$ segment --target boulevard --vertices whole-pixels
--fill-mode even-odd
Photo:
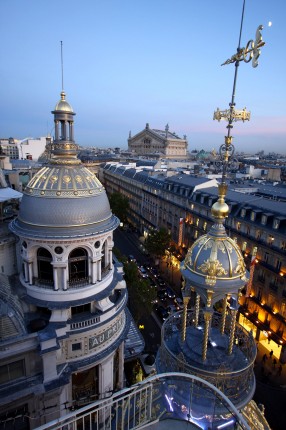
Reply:
[[[258,344],[257,356],[255,368],[256,382],[256,389],[254,399],[257,403],[265,406],[265,415],[273,430],[284,430],[286,426],[286,369],[284,365],[280,376],[271,379],[271,381],[264,378],[261,371],[262,359],[263,355],[268,352],[262,345]],[[150,263],[150,258],[142,252],[142,245],[139,241],[136,233],[117,229],[114,233],[114,238],[115,246],[119,249],[121,253],[127,257],[131,254],[135,257],[138,265],[146,265]],[[151,312],[152,319],[147,315],[142,317],[139,322],[145,342],[145,352],[156,354],[161,342],[161,330],[162,322],[155,312]],[[180,274],[177,269],[173,274],[173,281],[172,286],[178,297],[180,294]],[[165,272],[167,278],[171,281],[170,274],[166,266],[166,262],[162,262],[160,267],[161,271]]]

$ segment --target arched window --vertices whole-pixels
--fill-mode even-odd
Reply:
[[[51,264],[52,260],[52,256],[50,252],[44,248],[39,248],[37,252],[38,275],[38,277],[39,281],[48,281],[49,283],[54,280],[53,279],[53,268]]]
[[[70,253],[69,258],[69,278],[70,282],[72,281],[83,280],[88,278],[88,255],[86,250],[82,248],[77,248]]]

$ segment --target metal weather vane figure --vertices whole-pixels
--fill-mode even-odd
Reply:
[[[245,48],[240,47],[243,22],[244,15],[245,1],[244,0],[243,5],[237,53],[233,55],[221,65],[225,65],[235,63],[235,71],[231,101],[229,104],[229,109],[223,110],[217,109],[214,113],[213,119],[218,121],[222,120],[226,120],[228,123],[227,127],[228,131],[227,136],[225,136],[225,143],[221,146],[219,151],[220,155],[220,161],[216,164],[222,165],[222,184],[226,184],[227,167],[234,154],[234,147],[232,143],[231,129],[233,128],[233,122],[240,121],[250,121],[250,113],[246,109],[238,110],[235,109],[235,96],[237,77],[238,67],[241,61],[248,63],[252,60],[252,65],[255,69],[258,65],[258,59],[261,52],[260,48],[266,44],[262,39],[261,31],[263,28],[262,24],[257,28],[256,33],[255,41],[251,40],[248,41]]]

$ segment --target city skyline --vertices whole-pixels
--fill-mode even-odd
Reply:
[[[68,1],[42,3],[32,0],[24,2],[3,0],[0,6],[2,43],[1,48],[1,138],[12,137],[19,139],[53,134],[52,111],[59,98],[62,87],[60,41],[63,41],[64,87],[67,100],[76,112],[75,125],[75,140],[81,146],[116,147],[126,148],[129,131],[134,135],[142,130],[148,121],[150,128],[164,129],[166,124],[181,137],[187,135],[189,150],[218,148],[223,142],[227,123],[213,121],[213,111],[227,109],[231,99],[234,71],[233,63],[222,67],[222,63],[234,54],[237,48],[243,0],[230,3],[225,0],[217,3],[208,0],[203,3],[188,0],[170,1],[94,1],[87,0],[79,7],[77,3]],[[252,113],[250,122],[234,123],[233,142],[237,151],[257,152],[261,150],[285,154],[286,132],[286,115],[284,101],[286,94],[284,75],[286,60],[282,57],[284,37],[283,28],[286,5],[282,0],[270,3],[265,1],[246,1],[241,47],[254,38],[257,27],[263,25],[262,37],[266,44],[262,49],[257,70],[242,62],[239,67],[235,101],[237,109],[247,108]]]

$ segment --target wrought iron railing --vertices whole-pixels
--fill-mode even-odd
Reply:
[[[159,421],[168,420],[169,427],[175,426],[178,421],[185,422],[189,429],[205,428],[214,429],[226,427],[230,430],[251,430],[246,421],[236,408],[222,392],[208,382],[196,376],[182,373],[165,373],[153,376],[134,386],[120,391],[108,398],[104,398],[80,409],[75,410],[67,415],[37,428],[37,430],[61,430],[72,429],[83,430],[88,429],[97,430],[101,429],[130,430],[143,428],[149,424],[154,424],[154,429]],[[212,402],[208,401],[212,394]]]

